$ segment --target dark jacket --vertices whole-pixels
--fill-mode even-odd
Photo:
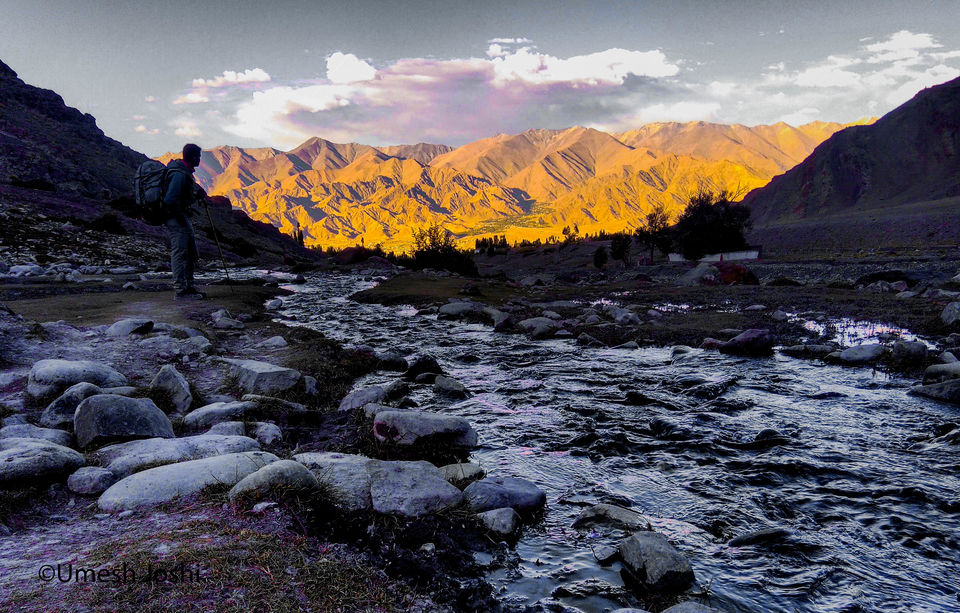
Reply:
[[[178,217],[187,218],[192,212],[192,206],[195,202],[196,184],[193,175],[193,171],[180,159],[174,159],[167,166],[167,188],[163,199],[164,207],[171,217]]]

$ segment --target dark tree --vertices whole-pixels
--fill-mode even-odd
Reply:
[[[610,252],[610,256],[615,260],[619,260],[625,263],[629,257],[632,238],[630,234],[625,233],[621,233],[612,236]]]
[[[608,260],[608,253],[606,248],[601,245],[596,250],[593,256],[593,260],[594,266],[598,269],[602,269],[606,264]]]
[[[751,227],[750,212],[748,208],[731,201],[731,194],[724,190],[718,192],[702,189],[689,198],[687,207],[679,218],[672,231],[674,242],[686,259],[696,260],[707,254],[738,250],[747,247],[744,233]]]
[[[636,231],[638,241],[649,249],[649,259],[652,264],[655,249],[659,249],[663,253],[667,253],[670,248],[671,240],[669,228],[670,217],[662,203],[657,203],[645,217],[643,226]]]

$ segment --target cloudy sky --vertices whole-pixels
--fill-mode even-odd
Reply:
[[[0,58],[30,84],[57,90],[69,104],[94,115],[107,134],[150,155],[178,149],[187,140],[209,147],[226,144],[290,148],[312,136],[377,145],[429,142],[457,145],[498,133],[582,125],[612,131],[629,129],[648,122],[702,120],[753,125],[781,121],[797,125],[815,120],[844,121],[884,114],[926,87],[960,76],[960,4],[957,0],[845,2],[793,1],[668,2],[551,0],[545,1],[286,1],[181,2],[0,0]]]

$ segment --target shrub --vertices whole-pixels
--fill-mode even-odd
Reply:
[[[629,257],[632,238],[630,234],[622,233],[621,234],[617,234],[612,237],[610,252],[612,259],[626,262]]]
[[[478,270],[472,256],[468,253],[457,249],[452,235],[438,224],[434,224],[427,228],[413,230],[414,247],[412,257],[411,267],[417,269],[431,268],[447,270],[456,273],[471,276],[478,276]]]

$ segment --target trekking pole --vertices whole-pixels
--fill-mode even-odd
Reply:
[[[203,200],[208,219],[217,245],[219,254],[224,270],[228,285],[231,289],[231,293],[235,293],[231,280],[230,280],[226,262],[224,257],[219,239],[218,232],[213,221],[206,198],[203,198]]]

